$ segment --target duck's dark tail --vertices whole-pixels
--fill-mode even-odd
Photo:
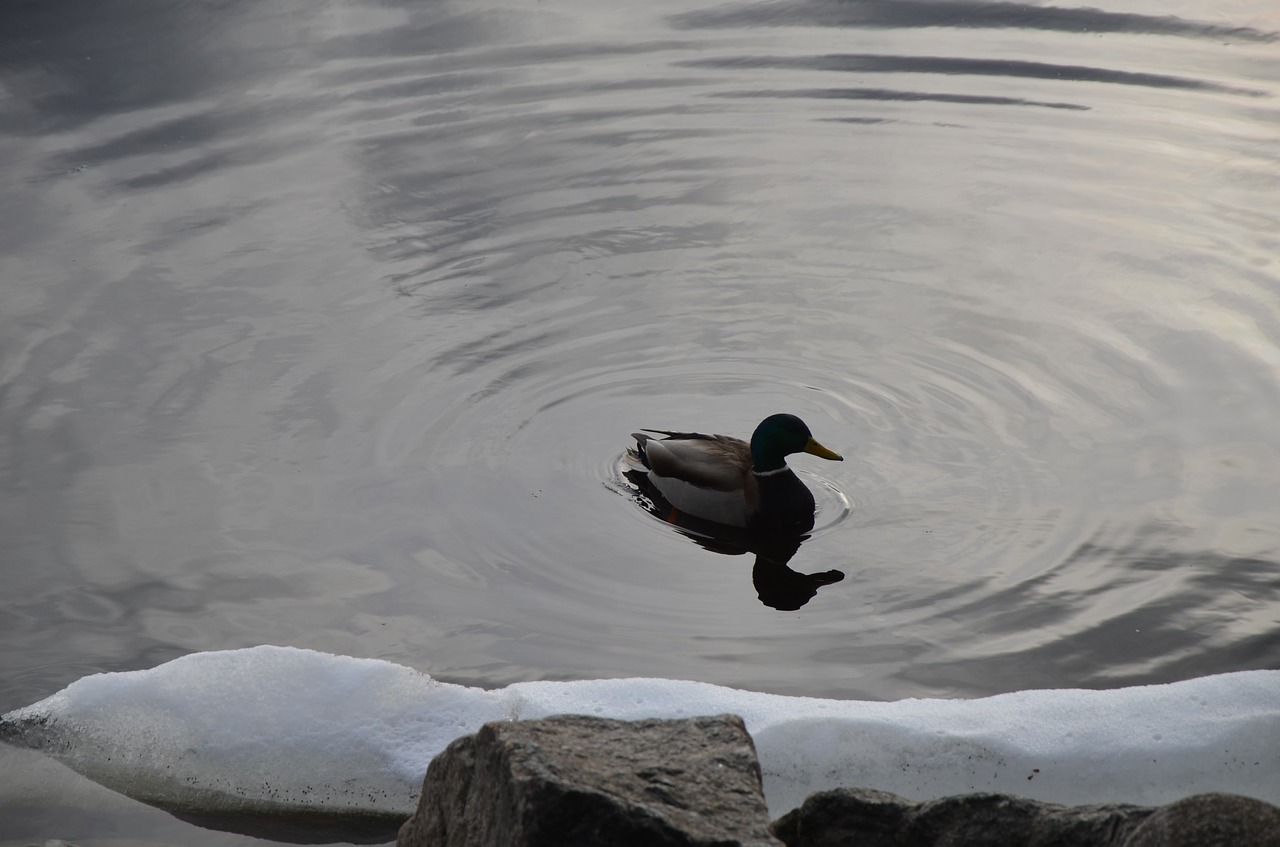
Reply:
[[[651,436],[641,433],[632,433],[632,437],[636,440],[636,445],[627,449],[625,459],[631,469],[641,473],[646,473],[649,468],[645,447],[646,442],[651,440]]]

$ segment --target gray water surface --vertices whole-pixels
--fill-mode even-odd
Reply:
[[[1107,3],[1105,8],[931,0],[606,4],[569,0],[496,4],[272,0],[216,3],[9,3],[0,14],[0,610],[0,712],[31,703],[90,673],[149,667],[186,653],[272,643],[392,660],[467,685],[625,675],[686,678],[784,694],[875,699],[974,696],[1033,687],[1114,687],[1280,664],[1280,17],[1268,2]],[[620,472],[629,433],[643,426],[745,435],[773,411],[796,412],[846,462],[792,459],[819,501],[818,527],[785,567],[846,575],[785,612],[753,580],[753,556],[711,552],[648,513]]]

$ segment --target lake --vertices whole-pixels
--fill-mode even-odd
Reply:
[[[146,668],[195,652],[274,644],[394,661],[464,685],[637,676],[689,679],[782,694],[878,700],[976,696],[1032,688],[1114,688],[1280,665],[1280,14],[1267,0],[1106,0],[1105,8],[954,0],[761,0],[645,3],[296,0],[134,3],[10,2],[0,14],[0,438],[0,713],[44,698],[86,674]],[[791,457],[819,503],[815,532],[780,562],[719,547],[663,521],[622,473],[630,433],[643,427],[747,435],[764,416],[794,412],[845,462]],[[189,826],[185,844],[249,843]]]

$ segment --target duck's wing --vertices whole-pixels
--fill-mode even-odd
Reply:
[[[662,439],[655,439],[640,433],[634,434],[644,454],[645,463],[651,472],[661,477],[680,480],[695,486],[716,491],[741,491],[747,488],[750,480],[751,458],[749,445],[738,439],[725,436],[690,433],[671,433],[655,430],[645,430],[669,436]]]

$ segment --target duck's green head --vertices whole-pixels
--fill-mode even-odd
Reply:
[[[782,467],[785,463],[785,456],[793,453],[806,452],[829,460],[842,461],[843,457],[823,446],[813,438],[807,425],[799,418],[793,415],[783,413],[769,416],[756,427],[751,440],[751,448],[754,470],[767,471]]]

